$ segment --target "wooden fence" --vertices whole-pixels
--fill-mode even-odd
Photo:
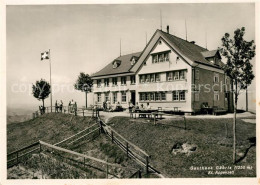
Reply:
[[[7,168],[9,168],[20,163],[21,161],[22,160],[27,157],[33,153],[37,152],[36,151],[40,152],[41,151],[41,147],[39,142],[36,142],[32,144],[28,146],[27,146],[15,151],[8,154],[7,155]]]
[[[126,152],[127,157],[131,158],[137,162],[139,164],[145,168],[145,172],[148,174],[150,172],[157,174],[161,177],[160,172],[151,166],[149,163],[150,156],[144,151],[126,139],[118,133],[113,129],[107,125],[99,118],[98,121],[100,125],[101,128],[101,132],[106,134],[111,140],[111,142],[117,145],[122,151]]]

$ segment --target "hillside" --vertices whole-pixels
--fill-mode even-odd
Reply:
[[[84,117],[77,117],[70,115],[58,113],[49,113],[51,114],[46,114],[34,119],[19,123],[11,123],[7,125],[7,152],[9,153],[20,148],[31,144],[39,140],[42,140],[50,143],[54,143],[62,140],[76,133],[93,124],[93,120],[88,117],[82,118]]]

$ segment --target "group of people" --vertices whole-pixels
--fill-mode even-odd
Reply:
[[[69,101],[68,108],[68,113],[75,113],[77,110],[77,103],[73,101],[73,98],[72,101]]]
[[[72,99],[70,102],[69,100],[68,109],[68,113],[75,113],[77,110],[77,103]],[[63,105],[63,101],[61,100],[58,102],[56,99],[55,106],[55,113],[61,112],[62,114],[63,110],[63,108],[65,113],[65,109],[64,109]],[[41,105],[40,107],[39,105],[39,110],[41,115],[45,113],[45,109],[47,109]]]
[[[56,99],[55,106],[55,113],[62,112],[63,108],[63,103],[61,99],[59,104]]]
[[[131,102],[129,104],[129,110],[132,110],[130,111],[135,112],[137,110],[142,110],[140,111],[145,110],[150,110],[151,108],[150,104],[148,102],[146,106],[143,104],[140,105],[140,107],[137,101],[136,105],[132,105],[134,104]]]
[[[104,102],[103,103],[103,110],[111,112],[114,111],[122,111],[123,109],[121,104],[119,103],[121,102],[117,102],[117,103],[114,107],[112,106],[110,101],[106,101]]]

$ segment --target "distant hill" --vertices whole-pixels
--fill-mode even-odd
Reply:
[[[7,124],[13,123],[17,123],[27,121],[27,120],[32,119],[32,113],[37,110],[33,110],[33,108],[26,107],[22,108],[15,108],[7,107]]]

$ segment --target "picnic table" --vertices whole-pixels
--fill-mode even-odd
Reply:
[[[159,116],[161,120],[165,114],[161,112],[157,112],[157,111],[155,112],[131,112],[130,114],[130,118],[132,118],[136,119],[138,114],[138,118],[142,117],[145,118],[146,118],[146,117],[154,120],[154,124],[156,124],[156,118],[159,118]]]

